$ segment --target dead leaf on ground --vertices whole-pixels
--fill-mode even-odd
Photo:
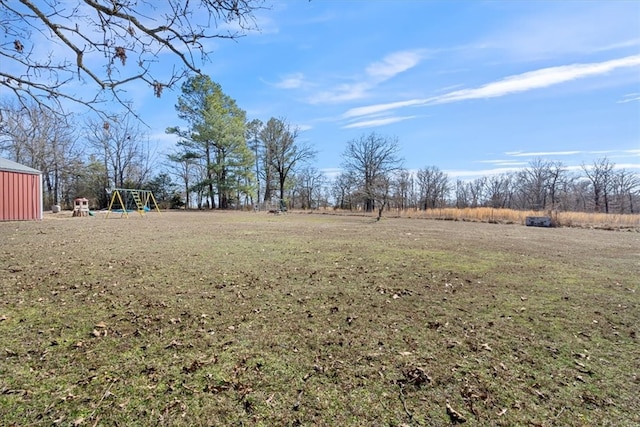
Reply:
[[[196,371],[201,368],[204,364],[201,361],[195,360],[188,366],[183,367],[183,372],[190,373],[192,373]]]
[[[446,405],[446,411],[453,425],[454,424],[464,423],[467,421],[465,417],[460,413],[452,408],[448,402]]]
[[[166,347],[165,345],[165,349],[181,347],[183,344],[180,342],[176,340],[172,340]]]
[[[419,387],[419,386],[433,382],[431,378],[422,367],[409,367],[402,372],[405,378],[405,382]]]
[[[108,330],[104,329],[100,331],[94,328],[91,334],[95,337],[103,337],[107,335],[107,331]]]

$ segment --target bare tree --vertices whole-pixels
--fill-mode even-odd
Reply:
[[[171,87],[188,73],[200,73],[198,62],[209,59],[210,39],[236,39],[256,27],[253,13],[262,7],[263,0],[202,0],[187,2],[180,0],[149,1],[127,0],[52,0],[44,1],[22,0],[0,0],[0,27],[7,42],[0,44],[0,56],[3,66],[0,72],[0,87],[12,92],[19,100],[30,99],[47,106],[50,100],[72,100],[96,109],[108,93],[121,102],[121,90],[128,82],[143,81],[159,98],[164,88]],[[75,81],[89,81],[97,90],[73,90],[70,85]],[[166,52],[170,55],[159,60]]]
[[[185,206],[188,210],[191,206],[190,194],[192,190],[191,186],[192,182],[196,180],[195,171],[194,171],[199,158],[198,154],[190,150],[184,146],[180,146],[180,148],[166,156],[169,161],[169,167],[172,174],[178,178],[184,187]]]
[[[489,176],[484,183],[486,187],[485,190],[487,202],[488,205],[493,208],[505,208],[510,207],[511,195],[511,180],[509,175],[503,174],[497,175]]]
[[[363,198],[365,211],[370,212],[376,208],[376,201],[386,206],[391,176],[402,167],[402,160],[399,156],[399,147],[397,139],[379,135],[375,132],[347,142],[347,146],[343,155],[343,169],[350,174],[357,183],[359,191]]]
[[[315,156],[315,151],[308,146],[298,143],[299,131],[297,128],[293,127],[283,119],[271,118],[264,127],[260,133],[260,137],[265,147],[265,157],[268,163],[266,167],[274,172],[278,181],[280,199],[284,199],[285,185],[288,177],[297,165],[311,159]],[[265,202],[267,193],[265,190]]]
[[[123,188],[127,186],[138,186],[147,179],[150,169],[150,154],[143,140],[146,136],[140,128],[139,123],[132,115],[125,113],[110,121],[102,121],[94,119],[88,121],[86,139],[95,156],[103,162],[105,173],[104,188]]]
[[[0,127],[0,151],[5,151],[8,156],[19,162],[39,170],[43,173],[45,203],[52,205],[58,204],[69,187],[72,175],[79,172],[78,162],[80,155],[76,145],[77,135],[69,115],[54,114],[49,110],[42,110],[34,102],[29,102],[24,106],[17,103],[8,103],[1,106],[5,112],[4,121]]]
[[[548,191],[551,204],[550,209],[555,211],[558,201],[558,193],[563,183],[566,179],[566,169],[562,163],[556,161],[552,161],[547,164],[548,171],[547,174],[547,191]]]
[[[450,190],[449,179],[446,173],[445,173],[435,166],[430,166],[419,170],[416,174],[418,189],[420,196],[419,202],[421,208],[425,210],[444,206],[448,194]]]
[[[470,199],[469,201],[470,207],[475,208],[481,206],[485,204],[487,183],[487,177],[481,177],[467,183],[467,193]]]
[[[541,210],[546,207],[548,193],[547,190],[547,182],[549,174],[549,163],[542,159],[535,159],[529,163],[528,167],[518,172],[517,180],[521,204],[521,208],[528,209]]]
[[[326,178],[324,174],[314,167],[308,166],[303,168],[297,173],[295,178],[297,190],[296,192],[300,195],[301,200],[300,207],[303,209],[316,209],[322,196],[322,190],[326,182]]]
[[[455,204],[456,208],[460,209],[468,207],[470,203],[469,188],[468,183],[460,179],[457,179],[455,189],[455,200],[456,200]]]
[[[588,166],[583,163],[582,168],[588,180],[590,181],[594,205],[594,210],[599,213],[602,209],[602,204],[604,201],[604,207],[605,213],[609,213],[609,195],[613,179],[613,171],[615,164],[611,162],[605,157],[593,162],[592,166]]]
[[[349,173],[342,172],[333,179],[331,189],[332,195],[335,200],[335,207],[339,209],[352,209],[353,207],[352,198],[354,190],[354,181]]]
[[[412,173],[405,169],[401,169],[396,175],[396,179],[394,183],[394,189],[395,193],[394,196],[396,207],[401,210],[406,209],[414,205],[414,177]]]
[[[615,172],[612,178],[612,195],[616,203],[619,213],[623,214],[626,213],[634,214],[636,209],[634,201],[640,194],[640,175],[626,170],[627,169],[622,169]]]

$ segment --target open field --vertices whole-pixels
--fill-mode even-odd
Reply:
[[[0,223],[0,425],[28,425],[288,425],[443,426],[465,418],[466,425],[541,426],[640,426],[640,232],[565,228],[545,229],[512,225],[399,218],[372,218],[328,215],[207,212],[171,212],[123,219],[118,216],[74,218],[48,215],[43,222]]]

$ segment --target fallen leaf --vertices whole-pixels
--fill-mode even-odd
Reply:
[[[466,419],[463,415],[452,408],[448,402],[446,405],[446,411],[453,425],[454,424],[465,423]]]
[[[96,328],[101,328],[103,329],[107,327],[108,326],[104,323],[106,322],[100,322],[95,325]]]
[[[183,345],[182,343],[176,340],[172,340],[166,347],[165,345],[165,349],[180,347]]]
[[[415,385],[416,386],[420,386],[424,384],[432,383],[432,380],[423,368],[417,367],[412,368],[404,369],[403,373],[406,383]]]

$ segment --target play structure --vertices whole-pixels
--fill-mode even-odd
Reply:
[[[109,206],[105,218],[106,219],[111,212],[119,212],[128,219],[128,212],[137,212],[140,216],[144,216],[148,212],[154,208],[159,214],[160,211],[155,198],[152,192],[148,190],[130,189],[117,188],[107,191],[111,193]]]
[[[74,208],[72,216],[75,217],[87,216],[91,214],[88,204],[88,199],[84,198],[78,198],[74,200]]]

